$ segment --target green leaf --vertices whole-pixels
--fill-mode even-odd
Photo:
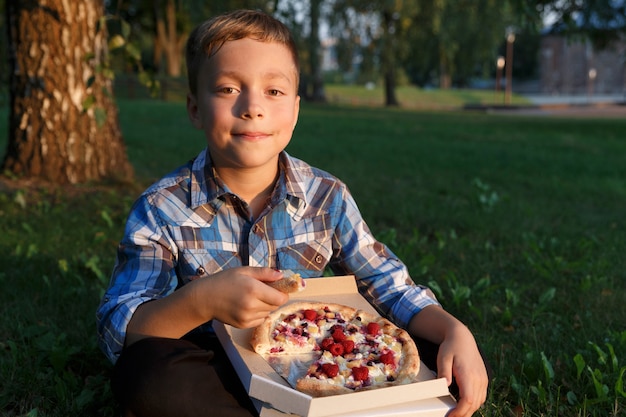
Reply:
[[[572,391],[568,391],[566,395],[568,402],[571,405],[575,405],[579,402],[578,401],[576,394]]]
[[[556,291],[556,288],[552,287],[546,291],[540,296],[539,301],[540,304],[547,304],[554,299]]]
[[[141,59],[141,52],[137,46],[133,44],[129,43],[125,45],[125,50],[128,55],[132,60],[136,61],[140,61]]]
[[[589,372],[593,382],[597,398],[597,399],[602,401],[607,399],[608,391],[608,387],[602,383],[602,372],[598,369],[593,370],[589,367],[587,367],[588,372]]]
[[[586,364],[584,359],[582,355],[579,353],[574,356],[573,360],[576,366],[577,372],[577,379],[580,379],[582,373]]]
[[[612,368],[615,372],[617,370],[619,365],[617,356],[616,356],[613,345],[612,347],[612,344],[607,342],[605,345],[606,345],[609,351],[609,357],[611,361]]]
[[[27,201],[26,200],[24,191],[20,190],[18,190],[15,195],[14,199],[15,203],[21,207],[23,209],[25,209],[27,205]]]
[[[109,68],[102,68],[101,73],[104,77],[110,80],[112,80],[115,78],[115,74],[113,70]]]
[[[90,95],[86,97],[82,104],[83,110],[84,111],[88,111],[92,107],[95,102],[95,97],[94,95]]]
[[[100,263],[100,260],[98,256],[94,255],[85,262],[85,267],[93,272],[100,281],[105,282],[107,278],[100,268],[98,264]]]
[[[624,388],[624,379],[626,372],[626,366],[625,366],[621,368],[621,369],[615,385],[615,390],[616,394],[620,395],[625,398],[626,398],[626,392]]]
[[[543,367],[546,378],[546,382],[549,384],[554,378],[554,370],[550,362],[546,356],[544,352],[541,352],[541,356],[542,362]]]
[[[598,356],[598,363],[605,365],[607,362],[607,354],[596,344],[592,342],[588,342],[589,345],[593,347],[596,352]]]
[[[128,21],[124,20],[121,20],[120,24],[121,26],[121,36],[122,36],[126,39],[128,39],[130,35],[131,31],[131,26]]]
[[[62,273],[66,273],[69,271],[69,267],[68,262],[66,259],[59,259],[58,262],[58,266],[59,268]]]
[[[108,212],[106,210],[102,210],[101,213],[101,218],[104,220],[108,227],[113,227],[113,221],[110,216]]]
[[[126,45],[126,40],[120,35],[114,35],[109,39],[108,46],[109,50],[113,51],[117,49],[121,48]]]
[[[106,112],[103,108],[99,107],[98,107],[94,109],[94,114],[97,126],[100,128],[105,125],[106,119],[107,117]]]

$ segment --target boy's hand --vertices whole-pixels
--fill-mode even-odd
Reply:
[[[274,281],[282,278],[282,273],[270,268],[239,267],[223,271],[191,282],[166,297],[144,303],[137,308],[127,327],[126,346],[146,337],[158,337],[179,338],[198,326],[212,319],[216,319],[236,327],[247,328],[259,325],[270,312],[287,302],[287,295],[267,285],[262,281]]]
[[[283,277],[282,272],[270,268],[260,267],[240,267],[222,271],[210,277],[204,278],[210,286],[210,291],[196,291],[196,295],[205,299],[203,300],[196,300],[199,304],[204,303],[211,311],[210,316],[223,322],[238,328],[247,328],[254,327],[260,324],[270,312],[285,304],[289,299],[288,295],[270,287],[264,283],[279,280]]]
[[[454,376],[459,389],[459,396],[457,406],[448,413],[446,417],[470,417],[479,409],[486,399],[488,383],[488,377],[483,358],[480,354],[474,338],[469,329],[458,320],[438,306],[428,306],[419,313],[415,315],[409,324],[409,333],[424,338],[440,345],[437,360],[438,376],[446,379],[449,386]]]
[[[479,352],[473,337],[468,329],[464,326],[456,330],[441,343],[438,356],[438,376],[446,379],[450,386],[453,375],[459,388],[459,397],[457,405],[446,417],[470,417],[485,402],[488,383],[488,379],[483,360]]]

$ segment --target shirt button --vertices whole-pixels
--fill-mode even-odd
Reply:
[[[196,275],[204,275],[206,272],[204,268],[205,267],[199,266],[201,267],[198,267],[196,271]]]
[[[317,264],[321,264],[323,260],[322,256],[318,254],[317,256],[316,254],[315,261]]]

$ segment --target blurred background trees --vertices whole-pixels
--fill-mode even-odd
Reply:
[[[111,142],[112,133],[100,128],[79,134],[73,143],[91,140],[96,148],[85,147],[73,164],[83,164],[83,169],[69,169],[67,164],[49,158],[70,158],[67,154],[43,145],[45,129],[33,134],[32,126],[45,126],[55,119],[63,129],[48,129],[67,138],[87,124],[116,126],[115,106],[104,102],[113,96],[110,84],[132,96],[141,84],[165,97],[174,90],[184,98],[185,90],[184,46],[189,33],[195,25],[215,14],[239,8],[260,9],[276,16],[291,28],[300,50],[302,72],[300,93],[306,101],[326,101],[324,83],[345,83],[384,87],[385,105],[400,105],[395,93],[397,86],[410,85],[425,88],[464,88],[492,82],[498,70],[496,62],[507,53],[507,35],[515,34],[515,59],[505,64],[517,80],[537,78],[540,37],[548,20],[554,30],[571,37],[589,39],[596,45],[605,47],[624,37],[626,30],[625,2],[617,0],[312,0],[225,0],[218,2],[195,0],[107,0],[102,3],[84,0],[71,1],[73,8],[99,11],[92,23],[81,26],[60,0],[38,1],[0,0],[0,9],[5,14],[0,24],[0,75],[3,86],[10,86],[0,97],[11,106],[9,144],[3,164],[4,170],[18,176],[39,176],[59,182],[82,182],[111,176],[115,171],[130,178],[124,162],[116,157],[116,168],[90,170],[84,167],[99,165],[98,158],[112,159],[100,148],[98,137],[109,137],[103,143]],[[27,22],[48,16],[47,28],[62,27],[86,45],[82,59],[74,57],[63,62],[65,68],[71,68],[73,86],[81,85],[82,108],[71,119],[59,106],[58,91],[69,97],[69,86],[62,86],[63,79],[53,80],[52,60],[44,60],[44,51],[58,41],[65,42],[60,30],[53,36]],[[36,165],[23,154],[29,149],[22,144],[32,140],[29,158],[37,147],[42,159],[38,164],[55,172],[64,167],[75,174],[54,176],[41,169],[31,169]],[[28,59],[29,54],[41,52],[39,59]],[[108,43],[99,41],[102,36],[108,36]],[[40,92],[32,96],[34,86]],[[26,123],[31,127],[29,139]]]

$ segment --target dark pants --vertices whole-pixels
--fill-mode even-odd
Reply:
[[[144,417],[168,417],[217,416],[224,417],[258,415],[226,354],[215,336],[204,335],[199,337],[180,339],[148,338],[135,343],[124,350],[114,368],[112,380],[112,390],[127,416]],[[438,345],[422,340],[416,340],[422,361],[428,368],[436,370]],[[456,397],[458,393],[458,388],[454,382],[449,391]]]

